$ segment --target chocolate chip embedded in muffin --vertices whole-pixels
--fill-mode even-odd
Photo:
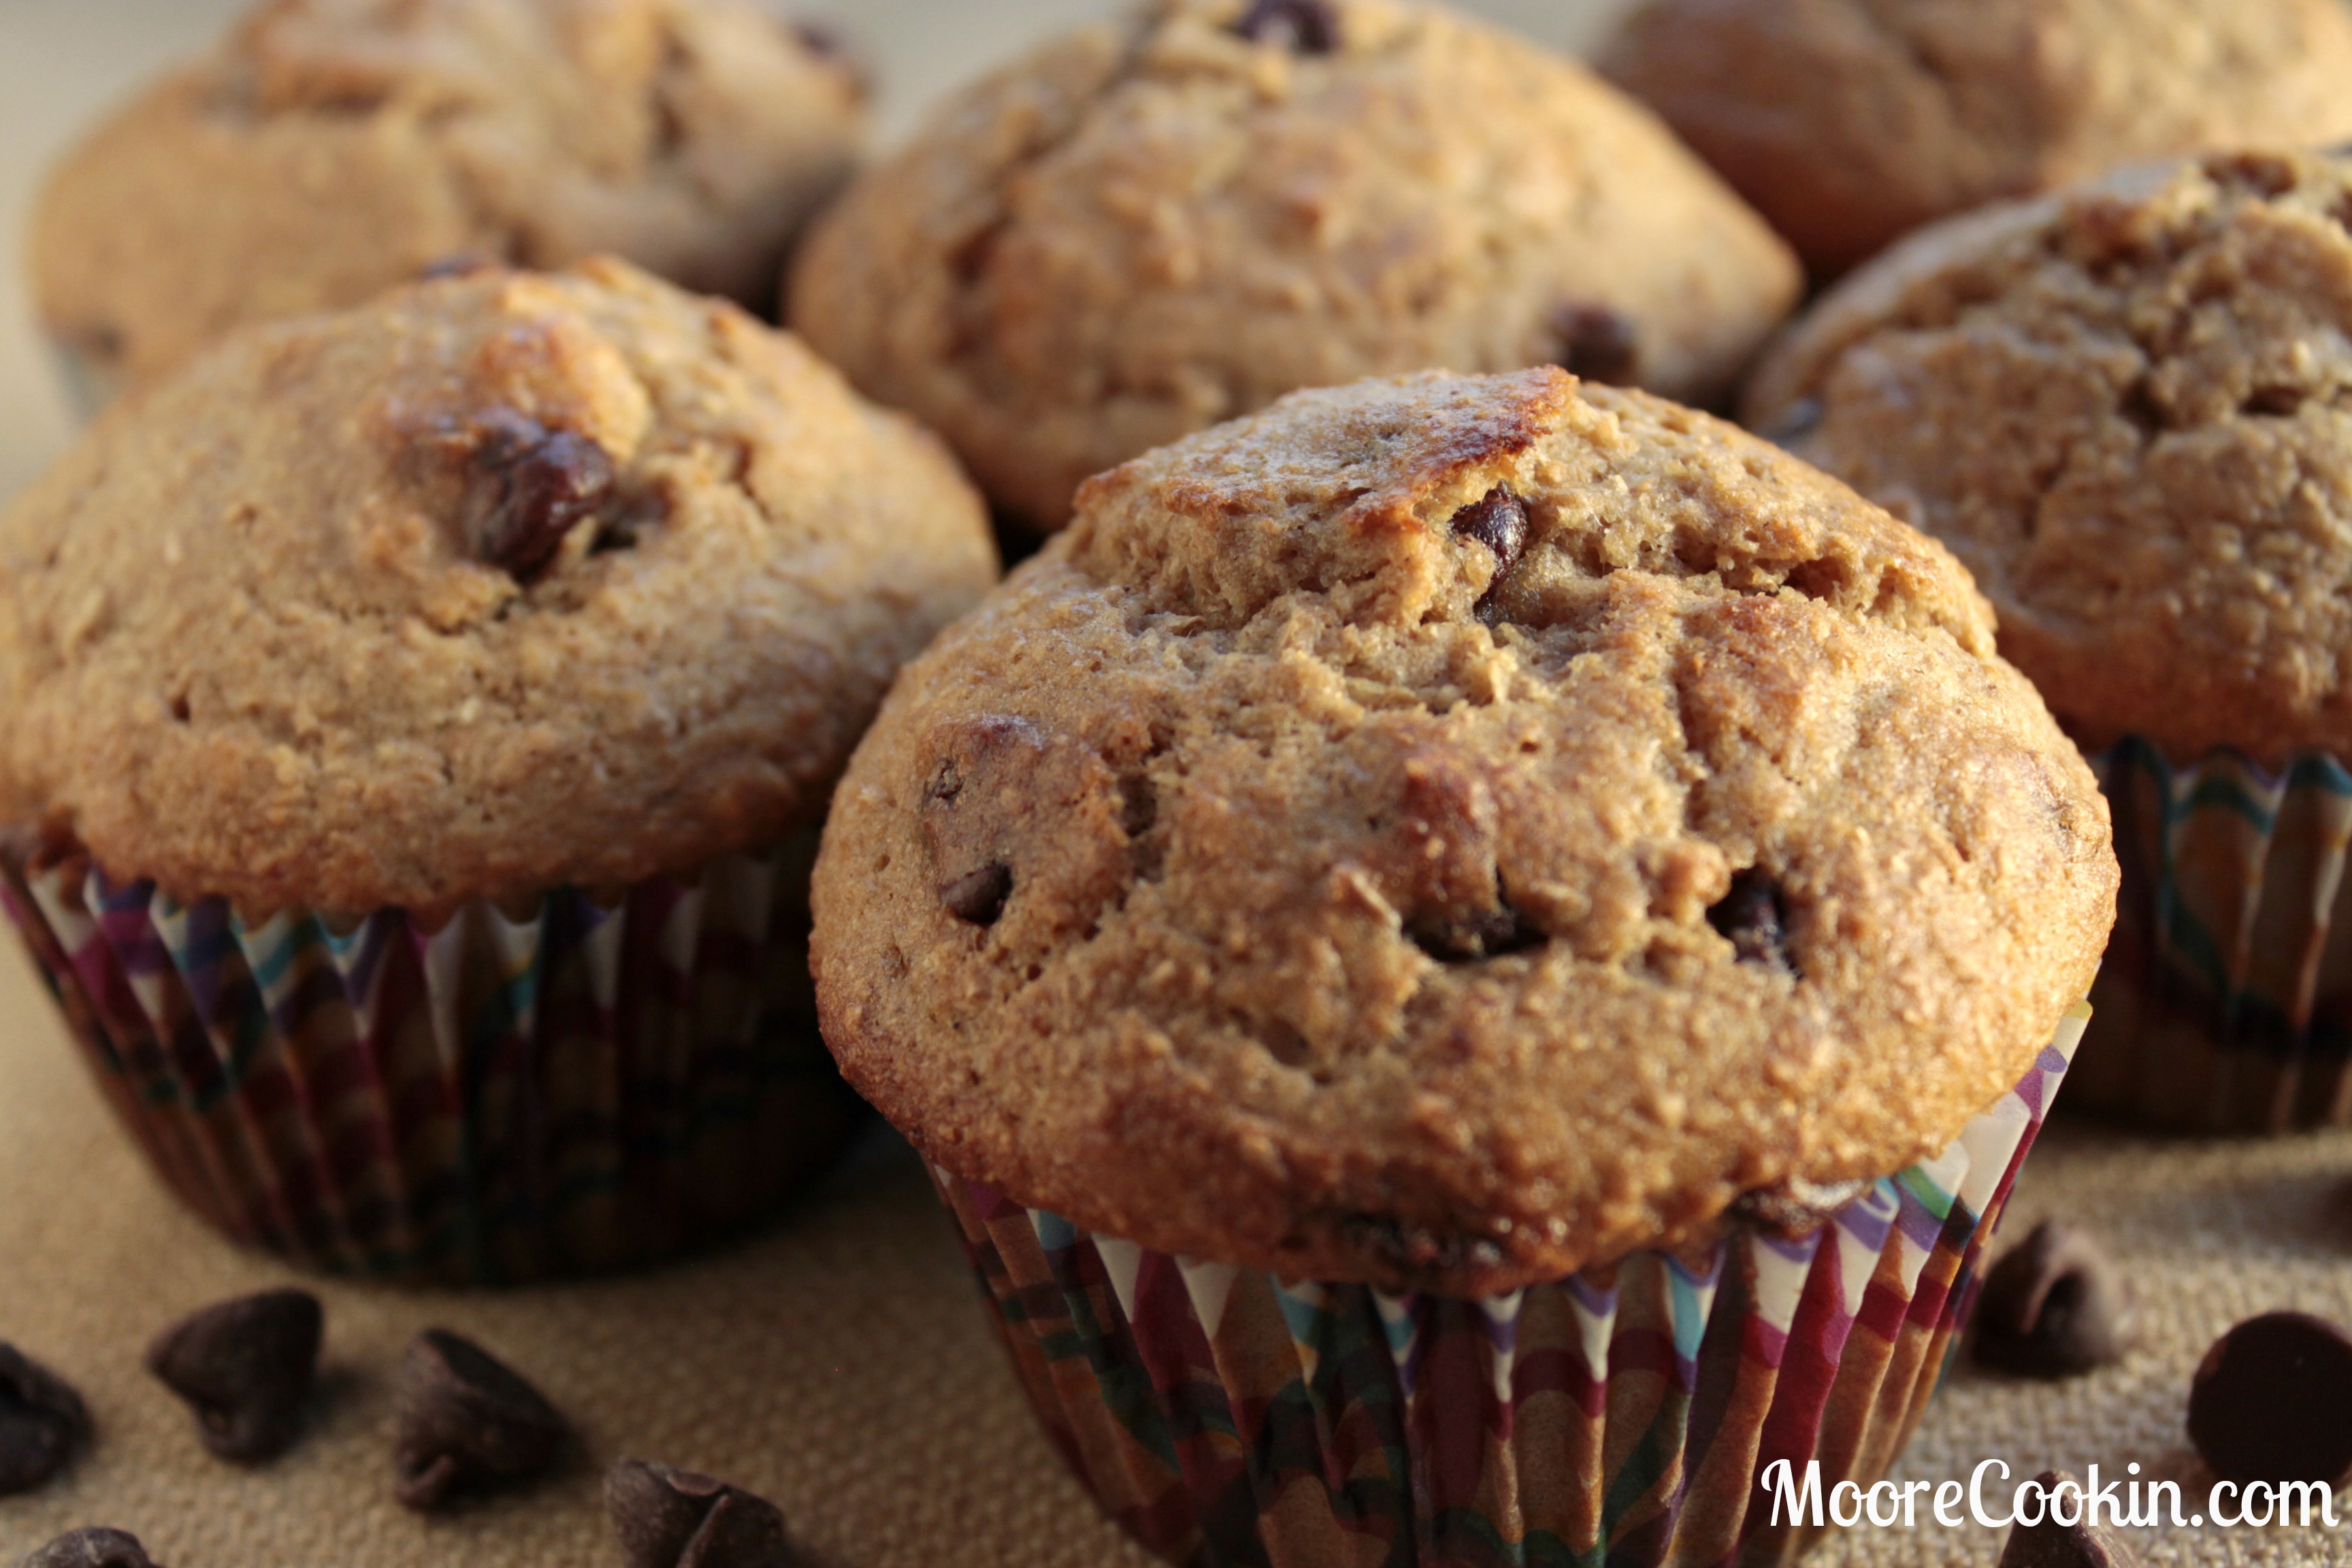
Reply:
[[[608,1472],[604,1491],[607,1514],[629,1568],[798,1568],[805,1561],[792,1546],[782,1512],[766,1500],[706,1475],[638,1459],[624,1458]]]
[[[475,478],[461,523],[478,555],[523,583],[533,581],[559,551],[574,526],[593,517],[612,498],[615,473],[611,458],[593,438],[569,430],[551,430],[512,409],[493,409],[483,416],[472,448]]]
[[[1612,384],[1634,384],[1639,379],[1640,328],[1632,318],[1610,306],[1586,303],[1562,307],[1554,316],[1554,327],[1560,342],[1559,366],[1580,377]]]
[[[563,1458],[572,1441],[570,1425],[534,1386],[474,1342],[444,1330],[428,1330],[412,1342],[395,1378],[397,1500],[410,1509],[426,1512],[445,1506],[460,1494],[510,1486],[549,1472]]]
[[[2122,1273],[2085,1231],[2059,1222],[2044,1221],[1990,1268],[1981,1288],[1976,1319],[1975,1358],[1985,1365],[2026,1377],[2060,1378],[2092,1371],[2121,1359],[2127,1345],[2128,1293]]]
[[[2336,1488],[2352,1474],[2352,1339],[2337,1324],[2307,1313],[2283,1310],[2265,1313],[2241,1322],[2215,1342],[2196,1369],[2189,1391],[2187,1423],[2189,1438],[2209,1468],[2224,1479],[2244,1482],[2315,1481]]]
[[[1282,43],[1302,54],[1328,54],[1339,47],[1341,20],[1330,0],[1250,0],[1246,9],[1234,25],[1234,32],[1255,43]]]
[[[194,1409],[205,1447],[221,1458],[247,1464],[268,1459],[284,1451],[299,1432],[303,1408],[311,1389],[323,1333],[323,1310],[317,1296],[288,1288],[223,1302],[193,1314],[159,1335],[146,1352],[148,1370]]]
[[[0,1497],[31,1489],[48,1480],[67,1463],[76,1447],[89,1436],[92,1426],[81,1396],[65,1381],[5,1342],[0,1342]]]

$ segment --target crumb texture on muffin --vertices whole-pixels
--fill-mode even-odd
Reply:
[[[2337,0],[1645,0],[1604,53],[1603,70],[1654,108],[1790,240],[1818,275],[1841,273],[1919,225],[1998,199],[2035,194],[2141,160],[2242,144],[2312,145],[2352,136],[2352,14]]]
[[[1990,210],[1927,230],[1828,295],[1760,369],[1748,396],[1748,421],[1936,535],[1959,553],[1998,609],[2001,648],[2088,743],[2139,732],[2184,759],[2225,745],[2275,762],[2297,748],[2352,751],[2352,163],[2327,155],[2220,154],[2122,174],[2060,195]]]
[[[1701,404],[1718,398],[1797,298],[1797,264],[1768,227],[1644,110],[1571,60],[1444,9],[1365,0],[1293,7],[1221,0],[1154,0],[1123,29],[1097,26],[1055,41],[953,100],[903,152],[862,178],[815,228],[788,291],[793,324],[869,394],[919,414],[950,438],[995,500],[1045,527],[1059,526],[1082,479],[1154,446],[1257,408],[1292,389],[1432,367],[1492,372],[1546,363]]]
[[[849,173],[862,132],[864,89],[854,68],[815,34],[803,39],[747,0],[264,0],[216,48],[152,86],[75,149],[53,174],[34,216],[32,258],[37,294],[48,328],[97,365],[135,384],[180,363],[197,348],[239,323],[356,304],[455,255],[548,268],[604,252],[621,256],[687,287],[764,308],[790,239]]]
[[[1544,369],[1491,377],[1421,376],[1301,394],[1091,480],[1070,528],[908,669],[839,788],[814,883],[814,959],[827,1037],[850,1079],[939,1163],[1089,1226],[1163,1250],[1312,1276],[1469,1292],[1501,1289],[1706,1232],[1742,1193],[1885,1175],[1936,1150],[2021,1076],[2089,982],[2112,917],[2116,871],[2096,784],[2023,679],[1994,656],[1991,617],[1951,555],[1830,479],[1707,416]]]
[[[901,416],[868,406],[806,349],[725,302],[692,298],[614,261],[550,276],[493,270],[401,289],[362,310],[248,330],[114,408],[0,522],[0,824],[77,841],[116,879],[152,878],[182,900],[221,894],[257,915],[293,904],[345,913],[632,882],[810,826],[898,665],[982,594],[997,569],[982,507],[940,444]]]

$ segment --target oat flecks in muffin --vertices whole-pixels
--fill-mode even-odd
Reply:
[[[862,134],[864,91],[852,64],[739,0],[268,0],[210,52],[157,82],[71,153],[53,174],[36,215],[31,259],[47,325],[100,366],[134,383],[162,373],[236,324],[356,304],[452,257],[473,256],[548,268],[598,253],[618,254],[686,287],[765,307],[790,239],[848,174]]]
[[[1649,115],[1574,62],[1451,11],[1381,0],[1153,0],[1125,28],[1089,27],[1051,44],[958,97],[901,153],[856,184],[811,235],[790,289],[793,323],[869,394],[919,414],[950,438],[997,502],[1045,527],[1060,526],[1082,479],[1148,448],[1256,408],[1292,389],[1435,366],[1489,372],[1549,363],[1703,404],[1720,395],[1797,298],[1797,265],[1769,230]]]
[[[2089,744],[2137,731],[2180,758],[2231,745],[2274,762],[2295,748],[2352,749],[2352,164],[2328,155],[2219,154],[2125,174],[2038,202],[1999,208],[1926,231],[1828,296],[1758,374],[1746,409],[1757,427],[1791,426],[1791,447],[1938,536],[1969,564],[1999,612],[2001,647]]]
[[[1423,376],[1299,395],[1092,480],[1070,529],[908,670],[839,790],[815,883],[815,962],[827,1037],[852,1080],[941,1165],[1091,1227],[1181,1255],[1458,1293],[1501,1289],[1704,1231],[1744,1191],[1883,1175],[1936,1150],[2018,1078],[2088,984],[2112,916],[2116,876],[2105,805],[2088,772],[2021,678],[1994,657],[1991,617],[1950,555],[1832,481],[1712,418],[1537,370],[1497,377]],[[1487,521],[1506,493],[1525,519],[1516,552]]]
[[[64,830],[116,879],[153,878],[182,900],[219,894],[258,914],[294,904],[350,914],[394,905],[426,911],[570,883],[613,887],[765,842],[821,817],[830,787],[899,664],[981,595],[996,573],[982,506],[937,442],[902,417],[867,405],[804,347],[723,302],[693,298],[614,261],[557,275],[484,271],[400,289],[361,310],[248,330],[111,412],[0,519],[0,824]]]
[[[2239,144],[2311,145],[2352,135],[2352,102],[2340,85],[2352,72],[2352,16],[2338,0],[1650,0],[1635,11],[1604,57],[1607,73],[1652,106],[1791,241],[1818,275],[1843,272],[1914,226],[1998,199],[2032,195],[2138,160]]]

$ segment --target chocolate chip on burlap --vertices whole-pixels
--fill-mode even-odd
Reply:
[[[527,1381],[478,1346],[446,1330],[421,1332],[410,1345],[395,1381],[397,1498],[403,1505],[424,1512],[442,1508],[458,1493],[493,1489],[541,1475],[555,1467],[571,1440],[571,1429],[565,1418]]]
[[[2352,1473],[2352,1337],[2332,1321],[2298,1311],[2273,1311],[2240,1322],[2213,1343],[2193,1374],[2188,1406],[2188,1433],[2200,1456],[2216,1476],[2237,1482],[2317,1481],[2336,1487]]]
[[[630,1568],[800,1568],[805,1560],[792,1547],[781,1510],[766,1500],[709,1476],[641,1459],[624,1458],[608,1472],[604,1491],[607,1513]]]
[[[2081,1481],[2068,1471],[2046,1470],[2036,1478],[2044,1498],[2040,1523],[2013,1525],[1997,1568],[2137,1568],[2140,1559],[2126,1542],[2107,1526],[2089,1523],[2083,1516],[2086,1504]],[[2073,1491],[2074,1523],[2062,1523],[2053,1517],[2057,1492],[2062,1486]]]
[[[164,1331],[147,1349],[147,1369],[194,1409],[204,1446],[219,1458],[247,1464],[274,1458],[289,1447],[300,1430],[302,1410],[314,1379],[323,1332],[323,1310],[318,1298],[305,1290],[286,1288],[225,1301],[194,1313]]]
[[[26,1558],[19,1568],[160,1568],[149,1557],[138,1538],[123,1531],[96,1527],[78,1530],[52,1541]]]
[[[80,1396],[70,1385],[5,1342],[0,1341],[0,1497],[28,1490],[42,1484],[64,1466],[75,1447],[90,1435],[90,1420]]]
[[[2062,1379],[2113,1363],[2128,1349],[2128,1293],[2122,1274],[2086,1232],[2057,1222],[2044,1221],[1988,1271],[1979,1300],[1974,1357],[1986,1366],[2021,1376]]]

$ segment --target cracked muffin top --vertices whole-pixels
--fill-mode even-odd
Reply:
[[[1788,237],[1819,277],[1842,273],[1917,226],[1999,199],[2033,195],[2142,160],[2240,145],[2310,145],[2352,136],[2352,16],[2339,0],[1645,0],[1605,53],[1605,72],[1649,104]]]
[[[621,256],[685,286],[765,308],[790,239],[849,173],[863,130],[863,87],[856,71],[816,33],[797,37],[746,0],[267,0],[214,49],[146,89],[68,156],[53,174],[35,213],[31,255],[39,308],[49,329],[106,378],[138,383],[173,366],[239,323],[355,305],[453,255],[550,268],[601,252]]]
[[[2226,154],[2135,171],[2058,195],[1966,217],[1922,233],[1827,296],[1760,370],[1748,395],[1747,420],[1943,541],[1969,565],[1999,611],[2000,646],[2086,744],[2137,732],[2181,759],[2227,745],[2274,762],[2298,748],[2352,749],[2352,161],[2319,155]]]
[[[110,410],[0,523],[0,826],[86,850],[116,879],[151,878],[182,900],[224,894],[256,914],[294,905],[347,914],[630,882],[810,826],[899,664],[982,595],[997,573],[982,505],[934,438],[860,400],[806,349],[724,302],[689,297],[618,262],[593,262],[555,277],[492,269],[399,289],[358,310],[246,330]]]
[[[1729,1206],[1777,1224],[1937,1150],[2021,1075],[2089,983],[2110,924],[2117,874],[2104,800],[2027,682],[1994,656],[1991,617],[1951,555],[1831,479],[1706,416],[1543,369],[1490,377],[1421,376],[1301,394],[1090,480],[1070,528],[907,669],[838,790],[814,880],[813,952],[825,1033],[850,1079],[938,1164],[1095,1229],[1169,1251],[1309,1277],[1486,1294],[1714,1231]]]
[[[1433,367],[1476,373],[1557,362],[1590,379],[1640,384],[1695,404],[1719,398],[1796,300],[1801,279],[1787,247],[1647,112],[1566,58],[1445,10],[1380,0],[1155,0],[1122,27],[1093,26],[1063,37],[963,93],[901,153],[861,179],[816,226],[788,291],[793,325],[869,395],[925,417],[954,445],[994,501],[1045,529],[1065,522],[1077,485],[1088,475],[1299,388]]]

